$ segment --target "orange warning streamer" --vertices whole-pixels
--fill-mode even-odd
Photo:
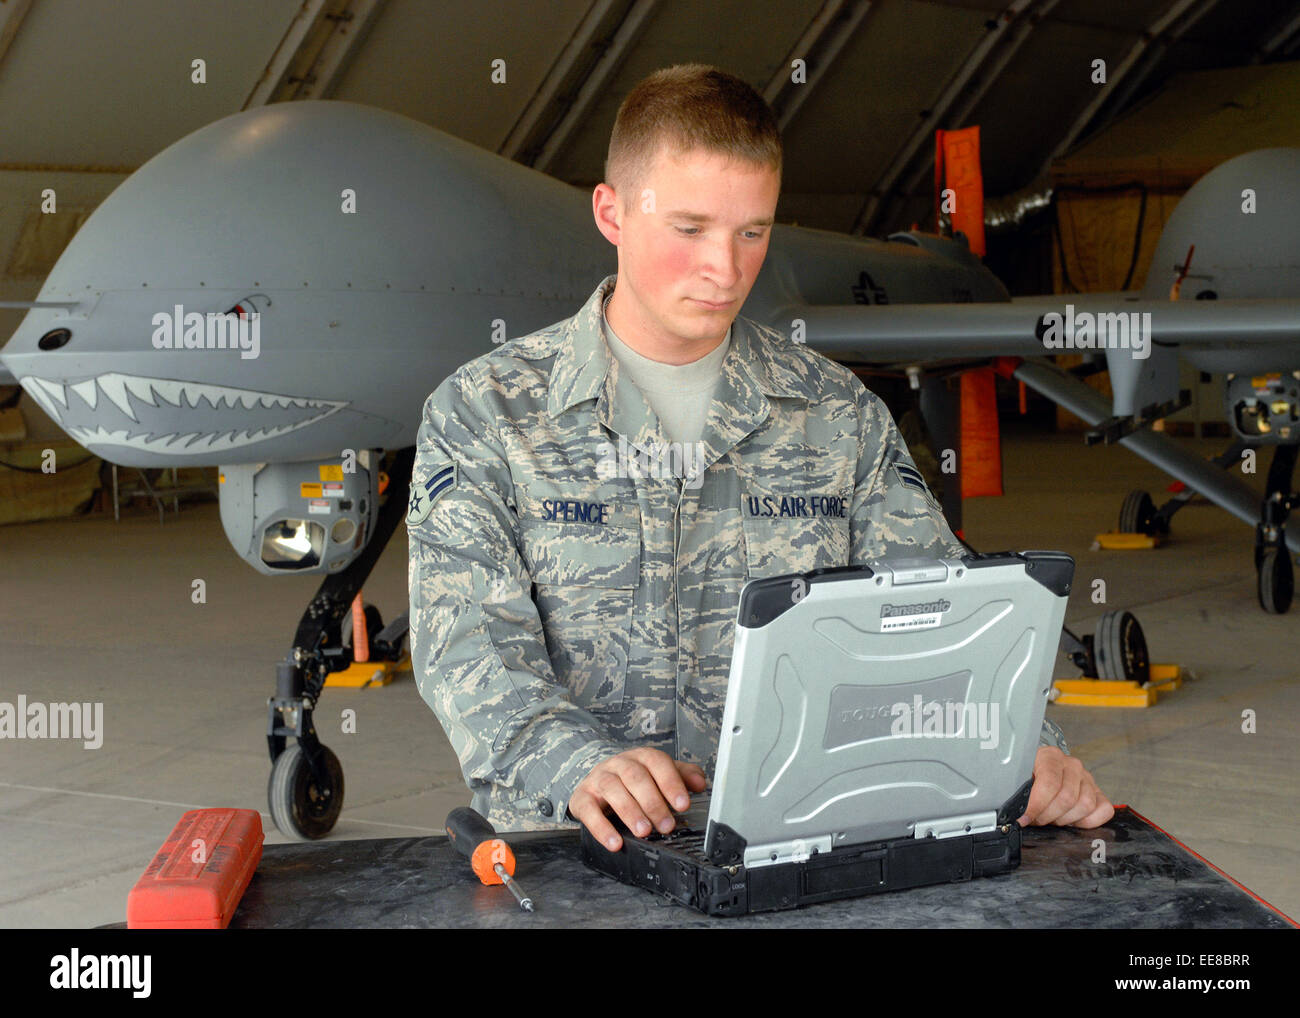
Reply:
[[[970,250],[982,258],[986,253],[984,226],[984,200],[980,153],[979,126],[958,130],[936,130],[935,185],[936,225],[944,203],[944,190],[950,190],[948,212],[953,231],[962,232],[968,239]]]

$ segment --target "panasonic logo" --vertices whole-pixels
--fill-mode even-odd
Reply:
[[[892,605],[886,604],[882,606],[880,617],[884,618],[944,612],[950,609],[952,603],[946,599],[942,600],[903,605]]]

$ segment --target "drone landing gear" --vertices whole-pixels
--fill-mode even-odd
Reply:
[[[1131,681],[1143,685],[1150,681],[1150,662],[1144,635],[1136,617],[1129,611],[1114,611],[1105,613],[1099,620],[1094,634],[1078,637],[1068,629],[1063,630],[1062,649],[1087,678],[1114,681]]]
[[[1169,522],[1174,512],[1194,496],[1195,492],[1183,491],[1157,510],[1149,493],[1142,490],[1133,490],[1126,498],[1121,508],[1117,530],[1097,535],[1091,549],[1122,550],[1147,549],[1159,546],[1169,533]]]
[[[1275,450],[1267,480],[1266,496],[1261,507],[1261,519],[1256,528],[1255,562],[1257,571],[1257,592],[1260,605],[1267,613],[1280,614],[1289,611],[1294,593],[1293,561],[1286,543],[1285,528],[1291,509],[1300,503],[1300,496],[1291,490],[1292,477],[1300,445],[1278,445]]]
[[[342,808],[344,785],[342,767],[335,754],[317,740],[313,731],[310,738],[300,737],[297,744],[288,747],[275,759],[268,783],[268,798],[271,814],[276,827],[287,836],[302,839],[315,839],[323,837],[333,829]]]
[[[1157,544],[1169,535],[1173,516],[1196,497],[1197,492],[1190,487],[1182,486],[1180,491],[1158,508],[1149,493],[1143,490],[1134,490],[1127,495],[1121,507],[1118,524],[1118,535],[1141,535],[1153,539]],[[1245,442],[1238,440],[1210,461],[1218,468],[1227,469],[1241,462],[1242,451],[1249,447]],[[1117,535],[1102,535],[1097,539],[1103,546],[1118,547],[1123,542],[1106,542],[1103,538]],[[1152,546],[1150,542],[1144,542],[1141,546],[1148,547]]]
[[[370,539],[364,550],[345,568],[325,578],[300,620],[291,650],[276,667],[276,694],[268,699],[268,746],[273,766],[268,785],[269,810],[279,831],[296,841],[322,838],[332,830],[342,809],[344,785],[342,768],[335,754],[319,741],[313,722],[314,709],[330,673],[343,671],[353,664],[351,644],[343,639],[343,621],[350,613],[351,605],[406,512],[414,447],[397,451],[388,472],[390,481]],[[370,643],[372,661],[395,661],[402,657],[402,645],[407,629],[406,612],[380,631],[379,613],[371,605],[366,617],[368,633],[375,633]],[[297,740],[295,745],[285,745],[290,736]]]
[[[326,688],[363,688],[388,685],[398,673],[410,668],[410,656],[400,652],[400,642],[408,627],[408,614],[404,613],[385,629],[378,607],[368,603],[363,606],[368,652],[363,662],[354,651],[352,612],[346,614],[341,625],[341,642],[353,659],[353,663],[343,670],[331,673],[324,684]]]
[[[1176,665],[1151,664],[1143,632],[1135,616],[1127,611],[1107,612],[1099,621],[1094,634],[1079,637],[1067,629],[1063,630],[1062,650],[1084,674],[1083,679],[1057,679],[1053,685],[1053,702],[1070,705],[1125,707],[1146,707],[1155,703],[1158,693],[1178,688],[1181,684],[1181,669]]]
[[[1191,497],[1186,491],[1181,492],[1157,511],[1151,496],[1146,491],[1133,490],[1126,498],[1122,506],[1119,518],[1119,532],[1127,534],[1140,534],[1151,537],[1164,537],[1169,533],[1171,516]]]

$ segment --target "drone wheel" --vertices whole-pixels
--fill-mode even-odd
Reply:
[[[1140,490],[1133,490],[1125,499],[1121,509],[1119,520],[1119,531],[1123,533],[1139,533],[1149,536],[1154,536],[1164,529],[1156,520],[1156,509],[1153,501],[1147,492]]]
[[[1127,611],[1115,611],[1107,613],[1099,620],[1094,641],[1098,678],[1104,680],[1129,680],[1144,685],[1150,680],[1150,661],[1143,632],[1135,616]]]
[[[1258,573],[1258,595],[1260,604],[1266,612],[1273,614],[1282,614],[1288,611],[1292,601],[1294,590],[1293,571],[1289,552],[1284,545],[1266,549],[1260,559]]]
[[[315,840],[325,837],[333,828],[341,812],[344,788],[342,767],[335,754],[323,744],[319,747],[327,777],[324,784],[317,784],[300,743],[285,748],[275,761],[268,784],[268,800],[273,821],[282,834],[295,840]]]

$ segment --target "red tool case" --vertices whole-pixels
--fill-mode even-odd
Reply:
[[[127,925],[129,929],[226,928],[261,858],[264,837],[259,812],[248,809],[216,808],[190,811],[184,814],[129,894],[127,905]]]

